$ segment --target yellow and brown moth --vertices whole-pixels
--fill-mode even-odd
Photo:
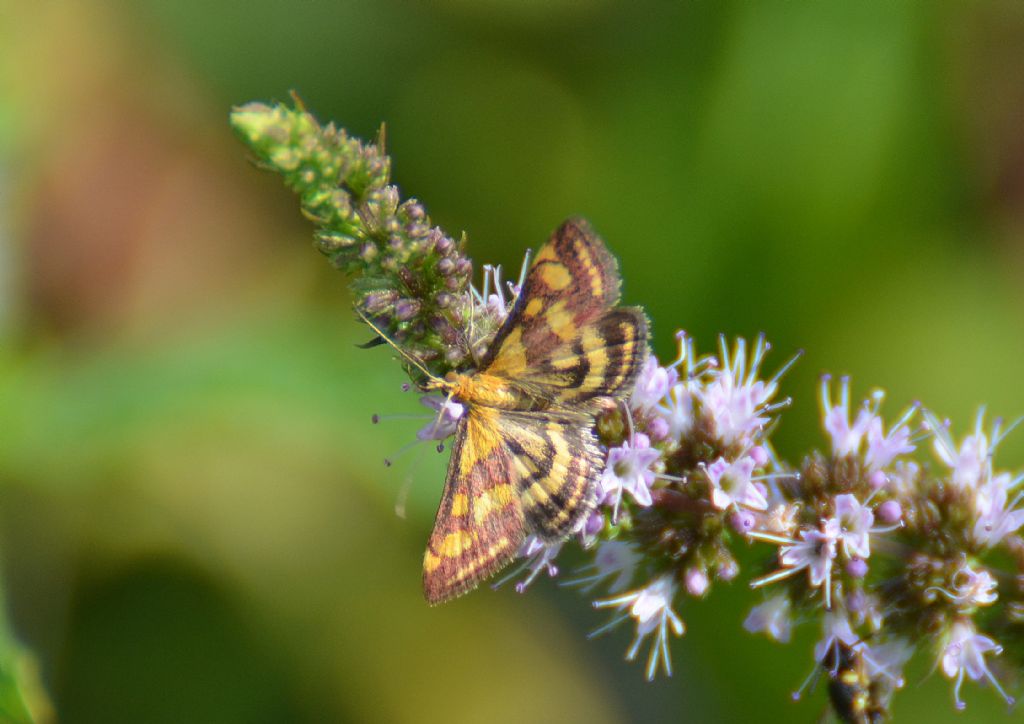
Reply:
[[[647,354],[647,320],[641,309],[617,307],[621,289],[616,261],[585,220],[566,221],[540,250],[530,267],[517,300],[475,371],[449,373],[443,380],[433,379],[426,387],[441,390],[467,407],[457,426],[441,502],[424,557],[424,589],[427,602],[437,604],[462,595],[507,565],[530,533],[548,542],[567,538],[596,507],[603,459],[595,430],[596,416],[602,405],[627,395]]]

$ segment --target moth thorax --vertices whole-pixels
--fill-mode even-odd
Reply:
[[[455,398],[462,402],[473,405],[509,409],[517,409],[521,396],[504,380],[496,376],[485,374],[470,374],[450,373],[446,378],[446,382],[450,385],[450,389]]]

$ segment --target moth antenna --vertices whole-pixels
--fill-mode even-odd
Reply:
[[[407,520],[407,506],[409,495],[414,478],[415,472],[419,467],[417,464],[423,455],[419,454],[412,462],[408,471],[396,496],[394,510],[397,517],[403,520]]]
[[[430,372],[423,364],[423,363],[407,352],[391,339],[376,325],[357,307],[354,307],[356,312],[364,322],[411,364],[426,375],[433,383],[439,386],[443,386],[443,380]]]
[[[413,480],[413,476],[411,471],[404,479],[396,497],[394,508],[395,515],[400,519],[407,520],[407,504],[409,494]]]
[[[380,422],[398,420],[421,420],[430,419],[432,416],[425,414],[392,414],[382,415],[374,413],[371,418],[371,422],[374,424],[379,424]]]

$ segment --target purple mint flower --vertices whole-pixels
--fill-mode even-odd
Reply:
[[[839,457],[853,456],[858,454],[863,440],[873,422],[876,418],[867,407],[862,407],[852,425],[850,421],[849,377],[843,377],[840,382],[840,403],[834,405],[831,398],[831,377],[826,375],[821,378],[820,395],[824,427],[830,438],[834,456]]]
[[[787,578],[806,568],[811,588],[824,587],[825,609],[831,609],[831,581],[832,565],[837,553],[837,545],[842,531],[838,520],[833,517],[822,522],[820,529],[805,529],[800,531],[800,541],[793,541],[772,535],[755,532],[750,535],[757,538],[783,544],[780,551],[781,570],[754,580],[750,585],[756,588]]]
[[[731,354],[727,348],[724,337],[720,338],[720,365],[713,375],[713,380],[699,393],[703,413],[709,417],[718,438],[726,445],[742,442],[752,443],[755,435],[762,430],[769,420],[768,404],[777,391],[777,377],[767,382],[757,379],[762,360],[769,347],[763,336],[760,336],[748,361],[745,339],[738,339]]]
[[[771,510],[760,516],[760,528],[768,533],[786,536],[791,536],[797,526],[796,518],[801,508],[797,503],[774,502],[770,504]]]
[[[739,565],[734,558],[729,557],[724,560],[719,561],[717,565],[716,574],[719,579],[726,582],[734,580],[740,571]]]
[[[525,570],[527,574],[526,578],[515,585],[516,592],[522,594],[529,587],[542,571],[546,571],[549,577],[555,577],[558,573],[558,569],[553,562],[563,545],[563,541],[545,542],[536,536],[531,535],[522,543],[518,552],[519,557],[525,559],[524,564],[511,574],[493,586],[496,588],[511,578],[519,575]]]
[[[886,477],[885,488],[896,497],[902,499],[911,498],[917,490],[919,473],[921,472],[921,466],[913,460],[896,460]]]
[[[978,606],[990,605],[998,599],[997,582],[987,570],[974,571],[966,561],[961,568],[952,576],[951,591],[937,586],[925,589],[930,592],[934,591],[943,595],[950,601],[960,606],[971,608]]]
[[[902,674],[903,668],[914,652],[914,646],[906,640],[901,638],[896,638],[884,642],[871,645],[864,644],[864,659],[867,666],[868,675],[872,678],[883,676],[889,679],[896,688],[900,688],[905,684]]]
[[[948,431],[948,425],[942,423],[930,412],[925,413],[926,426],[933,433],[933,448],[937,456],[951,471],[951,483],[958,488],[978,488],[991,476],[991,460],[994,450],[1005,434],[1000,432],[1001,424],[997,421],[993,427],[991,444],[984,430],[984,408],[977,415],[974,434],[965,437],[958,449]]]
[[[593,605],[597,608],[613,607],[627,612],[592,634],[597,635],[613,627],[626,618],[631,616],[636,622],[636,634],[625,656],[628,661],[634,661],[643,641],[650,635],[655,635],[649,654],[645,677],[652,681],[660,666],[667,675],[671,675],[671,661],[668,648],[668,633],[681,636],[685,630],[684,623],[671,607],[676,593],[676,585],[671,575],[664,575],[645,587],[617,597],[595,601]]]
[[[987,437],[983,434],[969,436],[965,438],[958,452],[951,455],[944,455],[940,453],[940,457],[952,470],[952,482],[957,487],[977,487],[986,475],[986,469],[989,465]],[[937,446],[936,451],[943,450],[942,446]]]
[[[753,608],[749,613],[743,624],[744,628],[751,633],[763,632],[770,638],[781,643],[788,643],[790,639],[793,623],[791,615],[791,604],[788,596],[780,593],[773,596]]]
[[[836,543],[841,534],[839,522],[833,518],[824,522],[820,531],[813,529],[801,531],[802,541],[790,546],[783,546],[780,557],[783,565],[795,570],[807,568],[811,587],[825,586],[826,608],[831,608],[830,597],[832,562],[836,555]]]
[[[859,638],[852,630],[848,619],[845,613],[829,611],[825,613],[823,620],[823,637],[815,644],[814,657],[819,664],[824,664],[831,654],[837,668],[840,660],[838,648],[842,645],[851,649],[856,649],[863,646]]]
[[[851,621],[857,626],[867,625],[873,630],[879,630],[882,626],[884,618],[882,611],[880,599],[875,595],[867,593],[861,588],[853,588],[846,593],[843,602],[848,613],[852,615]]]
[[[568,582],[573,585],[579,585],[583,591],[588,591],[609,579],[613,579],[608,588],[608,593],[616,593],[626,588],[632,579],[641,557],[630,544],[616,540],[602,542],[597,549],[593,562],[581,570],[584,576]]]
[[[426,395],[420,398],[420,403],[439,413],[433,420],[417,432],[417,438],[422,441],[431,440],[444,440],[454,434],[458,421],[465,412],[465,406],[448,398],[435,395]]]
[[[694,402],[696,398],[695,385],[691,380],[684,382],[678,382],[671,386],[668,394],[656,409],[659,415],[667,424],[666,439],[678,440],[691,431],[695,423],[694,410]]]
[[[853,631],[846,615],[840,612],[826,612],[823,621],[823,637],[816,643],[814,651],[815,660],[822,665],[831,659],[833,663],[832,675],[836,676],[841,659],[840,647],[848,648],[858,653],[865,663],[869,674],[873,678],[883,676],[889,679],[895,687],[899,688],[903,683],[901,672],[903,666],[913,653],[913,648],[904,641],[898,639],[872,647],[860,639]]]
[[[643,411],[648,411],[654,408],[668,395],[669,391],[678,379],[678,372],[673,368],[660,367],[655,355],[649,355],[638,377],[630,401],[631,407],[636,410]]]
[[[584,549],[588,549],[593,546],[597,539],[598,534],[603,530],[605,523],[605,516],[603,511],[599,510],[593,510],[590,515],[580,521],[575,531],[579,545]]]
[[[978,516],[971,535],[978,544],[988,547],[995,546],[1007,536],[1017,531],[1024,523],[1024,509],[1014,507],[1023,497],[1019,494],[1007,505],[1008,490],[1012,482],[1007,474],[999,474],[977,489],[975,495],[975,511]]]
[[[942,650],[940,662],[943,673],[950,679],[955,679],[954,692],[954,700],[957,709],[962,710],[967,707],[960,696],[960,690],[965,676],[974,681],[986,678],[1010,706],[1015,700],[1006,693],[985,662],[985,654],[999,655],[1002,651],[1002,647],[989,637],[978,633],[969,620],[962,619],[955,622],[949,632],[946,644]]]
[[[764,445],[756,445],[749,452],[750,457],[753,459],[757,467],[763,467],[767,465],[771,459],[768,451]]]
[[[843,494],[836,497],[835,502],[835,515],[841,528],[840,538],[844,551],[849,558],[868,558],[870,554],[870,536],[871,528],[874,522],[874,515],[872,509],[860,503],[855,496],[848,494]]]
[[[865,456],[865,463],[868,468],[877,471],[888,466],[897,457],[911,452],[916,448],[910,441],[910,430],[906,423],[909,419],[913,412],[913,407],[910,412],[893,427],[886,436],[882,421],[879,417],[872,417],[866,432],[867,448]]]
[[[714,507],[723,510],[735,505],[741,505],[756,510],[767,510],[768,504],[762,490],[752,482],[751,476],[755,466],[754,458],[745,455],[736,461],[730,462],[721,457],[710,465],[705,467],[704,471],[712,485],[711,500]]]
[[[618,511],[624,492],[629,492],[636,503],[643,506],[649,506],[652,502],[650,487],[655,479],[655,474],[650,468],[660,457],[661,453],[657,449],[651,448],[649,438],[640,432],[634,436],[632,444],[627,440],[622,447],[609,449],[606,466],[601,479],[601,488],[603,492],[603,503],[613,505],[613,520],[617,518]]]

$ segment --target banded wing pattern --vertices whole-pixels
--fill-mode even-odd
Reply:
[[[448,479],[424,559],[424,588],[428,601],[438,602],[459,596],[505,566],[514,556],[528,531],[550,541],[563,539],[595,505],[596,487],[591,483],[601,474],[602,456],[589,418],[565,411],[552,414],[540,426],[530,413],[503,411],[499,416],[490,408],[471,409],[461,422],[449,466]]]
[[[550,410],[540,424],[535,414],[526,412],[509,412],[501,416],[503,439],[513,456],[514,470],[527,530],[550,542],[565,538],[596,505],[597,487],[593,484],[602,472],[603,455],[598,445],[592,417],[561,410]]]
[[[424,557],[424,592],[429,603],[436,604],[461,595],[498,571],[514,558],[524,536],[524,517],[516,481],[512,476],[515,466],[512,450],[499,439],[495,424],[498,414],[491,408],[470,408],[458,424],[441,501]]]
[[[647,354],[647,319],[639,308],[615,308],[621,292],[616,261],[584,220],[569,220],[540,251],[531,266],[515,307],[496,337],[481,367],[482,373],[505,377],[513,384],[519,383],[538,387],[555,403],[569,406],[598,397],[616,397],[633,381]]]

